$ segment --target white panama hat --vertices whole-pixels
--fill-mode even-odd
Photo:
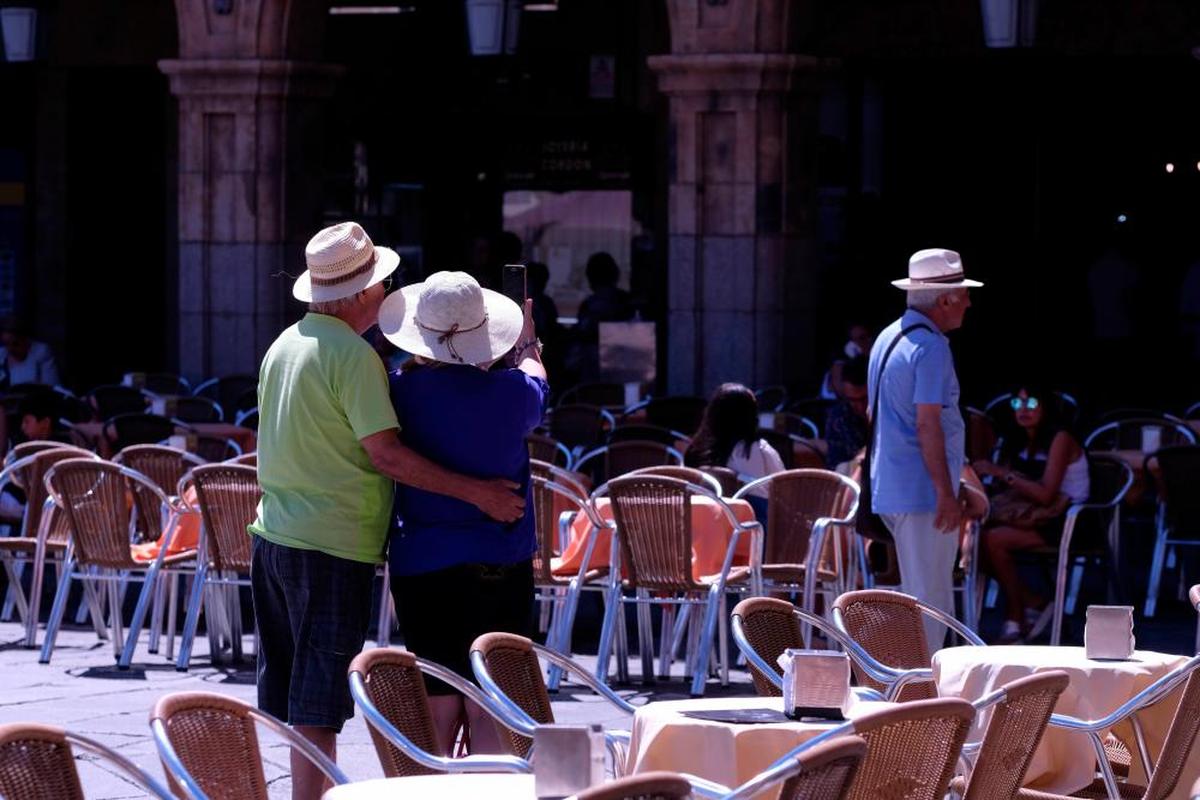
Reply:
[[[379,328],[387,340],[402,350],[441,362],[477,365],[495,360],[510,350],[518,340],[524,324],[524,313],[519,305],[502,294],[482,288],[472,276],[464,272],[443,271],[433,274],[424,282],[403,287],[385,298],[379,314]]]
[[[974,288],[983,287],[983,283],[965,278],[960,254],[954,251],[938,248],[919,250],[910,257],[908,268],[908,278],[892,281],[893,286],[906,290],[961,288]]]
[[[353,222],[344,222],[323,229],[310,239],[305,249],[307,270],[293,284],[293,297],[304,302],[315,303],[328,302],[352,296],[381,281],[395,270],[400,260],[398,254],[389,248],[375,246],[361,226]]]

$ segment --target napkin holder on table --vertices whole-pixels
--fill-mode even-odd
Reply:
[[[1090,659],[1123,660],[1131,658],[1135,648],[1135,640],[1133,632],[1133,606],[1108,606],[1092,605],[1087,608],[1084,637],[1086,657]]]
[[[606,746],[603,730],[599,725],[592,724],[578,725],[557,724],[553,725],[540,725],[534,730],[532,759],[535,783],[536,798],[565,798],[604,782]]]
[[[791,718],[816,717],[834,720],[843,720],[853,698],[850,685],[851,667],[847,654],[834,651],[787,649],[779,657],[778,662],[784,671],[782,684],[784,713]]]

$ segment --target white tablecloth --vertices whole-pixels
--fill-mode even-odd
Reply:
[[[685,772],[732,787],[739,785],[753,777],[790,750],[838,724],[824,721],[789,721],[780,723],[740,724],[704,720],[686,716],[682,712],[766,708],[782,711],[782,698],[753,697],[654,702],[638,708],[634,720],[627,772],[636,773],[658,770]],[[856,718],[871,711],[889,707],[888,703],[858,701],[850,708],[849,717]],[[758,795],[766,799],[777,796],[777,791]]]
[[[1138,650],[1130,661],[1097,661],[1087,659],[1083,647],[1002,646],[998,647],[958,647],[943,649],[934,655],[932,666],[940,694],[974,701],[1016,679],[1053,669],[1064,670],[1071,680],[1056,706],[1055,712],[1087,720],[1103,717],[1158,679],[1184,663],[1188,657]],[[1096,766],[1094,749],[1087,734],[1049,728],[1039,746],[1025,779],[1028,787],[1069,795],[1091,784]],[[1139,715],[1154,764],[1178,704],[1181,688]],[[1130,780],[1142,785],[1146,783],[1131,726],[1124,724],[1113,731],[1134,753]],[[1195,748],[1185,776],[1200,775],[1200,748]],[[977,742],[990,715],[981,715],[969,738]],[[1188,780],[1184,780],[1172,798],[1187,798]]]

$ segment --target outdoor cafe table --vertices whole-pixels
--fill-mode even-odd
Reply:
[[[840,724],[817,719],[749,724],[709,720],[686,716],[687,712],[701,712],[767,709],[782,712],[782,697],[739,697],[653,702],[638,708],[634,718],[626,773],[666,770],[688,773],[731,787],[744,783],[795,747]],[[894,704],[889,703],[856,700],[847,712],[850,720]],[[775,798],[779,788],[759,794],[759,798]]]
[[[693,575],[698,581],[701,577],[720,573],[732,531],[728,518],[722,509],[708,497],[692,495],[691,502]],[[555,574],[562,576],[578,575],[591,526],[586,514],[578,514],[571,526],[569,543],[563,553],[561,562],[554,569]],[[599,530],[589,567],[608,566],[611,546],[611,530],[606,527]],[[744,500],[726,500],[739,522],[751,522],[755,519],[752,506]],[[739,541],[735,555],[735,564],[743,565],[749,562],[751,537],[744,534]],[[597,498],[596,505],[599,516],[606,521],[614,520],[610,498]]]
[[[1086,720],[1102,718],[1164,675],[1188,661],[1185,656],[1138,650],[1128,661],[1088,660],[1083,647],[1014,646],[966,646],[942,649],[933,656],[932,668],[940,695],[975,701],[1015,679],[1050,670],[1063,670],[1069,675],[1070,683],[1057,702],[1054,712]],[[1094,748],[1087,734],[1050,727],[1046,732],[1026,774],[1026,787],[1067,795],[1091,785],[1096,767]],[[1138,714],[1151,754],[1151,763],[1155,763],[1177,707],[1183,687]],[[1144,786],[1146,782],[1131,725],[1126,721],[1112,731],[1133,753],[1130,781]],[[1200,775],[1200,748],[1194,748],[1184,775]],[[988,713],[978,719],[968,740],[979,741]],[[1180,785],[1172,798],[1186,798],[1188,786]]]
[[[466,773],[413,776],[361,781],[334,787],[324,793],[323,800],[394,800],[399,797],[405,800],[492,800],[535,800],[534,776],[530,774],[492,773]]]

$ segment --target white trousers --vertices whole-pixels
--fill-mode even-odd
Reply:
[[[958,536],[953,533],[945,533],[935,528],[935,513],[881,514],[882,519],[894,537],[903,591],[955,617],[955,607],[953,591],[953,570],[958,548]],[[943,646],[946,630],[945,626],[926,617],[924,624],[931,654]]]

